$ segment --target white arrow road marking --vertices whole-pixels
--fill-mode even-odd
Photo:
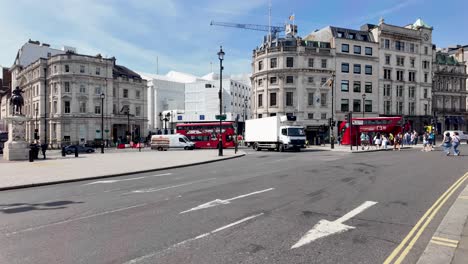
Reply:
[[[193,211],[209,208],[214,207],[220,205],[230,204],[231,201],[247,197],[253,195],[269,191],[274,190],[274,188],[270,188],[268,189],[262,190],[254,192],[247,194],[242,195],[228,199],[224,200],[217,199],[200,205],[198,206],[182,212],[179,213],[182,214]]]
[[[162,253],[173,249],[183,245],[189,242],[191,242],[208,236],[224,230],[234,226],[250,220],[260,216],[264,214],[265,213],[258,213],[260,214],[253,215],[242,219],[214,230],[210,232],[206,233],[200,235],[183,241],[173,245],[168,248],[164,250],[153,253],[140,257],[134,259],[124,263],[125,264],[132,264],[139,263],[150,258],[157,256],[157,255]]]
[[[97,181],[85,184],[83,185],[91,185],[103,183],[112,183],[124,181],[128,181],[135,180],[152,177],[159,177],[171,175],[173,173],[163,173],[165,174],[160,174],[156,175],[146,176],[131,178],[127,179],[115,180],[105,180]]]
[[[348,220],[372,206],[378,203],[371,201],[367,201],[338,219],[334,221],[329,221],[324,219],[319,221],[314,227],[310,230],[295,244],[290,248],[293,249],[298,248],[320,238],[325,237],[330,235],[344,232],[351,229],[353,229],[356,227],[345,225],[342,223]]]
[[[207,179],[199,180],[186,183],[182,184],[176,185],[160,188],[151,188],[138,190],[130,191],[132,192],[123,193],[123,195],[135,193],[144,193],[155,192],[170,189],[185,186],[190,185],[201,182],[208,181],[216,179],[217,178],[209,178]]]

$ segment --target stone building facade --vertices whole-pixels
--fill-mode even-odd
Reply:
[[[468,77],[466,70],[466,66],[462,56],[460,57],[461,61],[459,61],[453,56],[446,51],[437,51],[434,55],[434,60],[433,65],[434,75],[432,91],[433,95],[433,114],[436,121],[437,130],[439,134],[446,130],[468,130],[467,121],[468,110],[467,105],[467,96],[468,94],[466,81]]]
[[[298,37],[288,36],[288,37],[275,39],[270,42],[266,41],[253,51],[252,74],[251,114],[252,118],[259,118],[278,115],[295,115],[299,124],[305,125],[308,142],[316,142],[316,138],[328,137],[329,121],[332,112],[331,89],[326,83],[333,76],[335,67],[334,52],[329,42],[305,41]]]
[[[46,58],[41,58],[25,66],[15,64],[11,69],[14,81],[24,92],[23,96],[25,101],[23,112],[30,120],[26,126],[26,140],[33,141],[36,132],[42,144],[45,140],[52,147],[59,147],[70,143],[90,144],[103,138],[106,143],[124,141],[132,137],[146,136],[147,123],[146,96],[146,82],[137,74],[122,66],[116,65],[115,58],[106,59],[99,55],[95,56],[81,55],[70,51],[63,54],[52,55]],[[101,113],[104,113],[104,131],[101,131]],[[102,105],[101,95],[104,99]]]

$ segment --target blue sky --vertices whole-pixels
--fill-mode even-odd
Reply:
[[[156,73],[156,58],[158,57],[160,74],[164,74],[171,70],[203,75],[211,71],[210,61],[214,70],[218,69],[217,51],[222,44],[226,54],[224,64],[226,74],[250,73],[252,50],[261,43],[263,32],[251,31],[233,28],[209,26],[210,20],[268,25],[268,0],[100,0],[0,0],[2,11],[0,17],[0,65],[9,66],[13,63],[17,50],[29,39],[38,40],[59,48],[63,45],[76,47],[79,53],[94,55],[100,53],[108,57],[115,56],[118,63],[137,71]],[[271,0],[272,8],[272,21],[274,25],[284,24],[290,14],[294,13],[300,36],[328,25],[356,28],[365,23],[378,23],[379,17],[384,17],[387,24],[404,25],[414,22],[419,17],[434,28],[433,41],[439,47],[456,44],[468,44],[468,19],[466,19],[466,0],[431,1],[427,0],[345,0],[341,1]]]

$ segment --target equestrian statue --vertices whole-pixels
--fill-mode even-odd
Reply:
[[[13,115],[22,115],[22,106],[24,105],[24,101],[23,97],[21,93],[24,93],[24,91],[17,86],[15,90],[13,90],[11,99],[10,104],[14,105],[13,106]]]

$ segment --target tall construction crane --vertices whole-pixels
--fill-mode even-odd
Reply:
[[[271,27],[271,34],[276,36],[279,32],[281,32],[285,31],[285,27],[277,26],[272,26],[251,24],[227,23],[229,22],[219,22],[211,21],[210,24],[212,27],[213,25],[217,26],[232,27],[245,29],[252,30],[269,32]]]

